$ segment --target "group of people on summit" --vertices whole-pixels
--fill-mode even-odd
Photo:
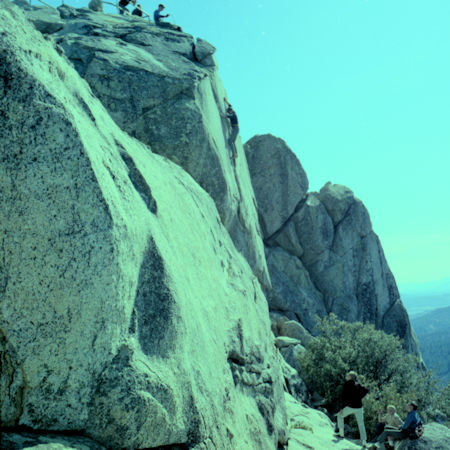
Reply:
[[[404,423],[396,412],[396,408],[392,405],[387,406],[387,411],[384,416],[382,410],[378,410],[378,421],[375,431],[375,438],[369,442],[369,448],[386,448],[385,443],[396,450],[402,448],[407,439],[414,439],[420,437],[423,432],[423,428],[421,420],[417,412],[418,406],[413,400],[406,405],[408,413]],[[367,388],[357,382],[357,376],[356,372],[352,371],[346,375],[346,380],[343,386],[341,402],[341,408],[337,414],[337,421],[338,431],[334,434],[339,438],[344,438],[344,418],[351,414],[355,415],[359,431],[361,441],[363,446],[367,446],[367,437],[364,422],[364,418],[362,400],[368,392]]]
[[[229,120],[231,128],[231,132],[228,139],[228,143],[231,149],[231,159],[234,160],[237,156],[237,151],[235,142],[239,133],[239,127],[237,115],[232,106],[225,97],[224,99],[225,113],[220,116]],[[177,31],[182,31],[180,27],[164,21],[162,19],[169,17],[169,14],[161,14],[165,8],[164,4],[159,4],[157,9],[153,12],[153,18],[156,25],[161,27],[173,29]],[[119,10],[119,14],[123,15],[130,13],[127,7],[130,3],[135,6],[131,14],[142,17],[144,14],[140,4],[136,4],[138,0],[119,0],[118,6]]]
[[[131,14],[141,17],[145,14],[144,13],[140,4],[136,4],[137,0],[120,0],[118,4],[119,14],[123,15],[130,13],[127,7],[130,3],[135,6]],[[161,20],[170,16],[169,14],[164,15],[162,12],[165,8],[165,5],[159,4],[157,9],[153,12],[153,18],[156,25],[161,26],[166,26],[173,25],[162,21],[164,20]],[[181,29],[178,30],[181,31]]]

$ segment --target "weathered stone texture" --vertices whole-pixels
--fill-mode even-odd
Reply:
[[[271,309],[282,313],[291,319],[301,322],[306,329],[311,332],[313,330],[315,322],[315,315],[324,316],[327,311],[325,307],[322,293],[318,291],[312,282],[308,273],[300,259],[286,252],[279,248],[267,248],[267,262],[271,276],[272,288],[267,294],[268,301]]]
[[[294,211],[299,202],[304,198],[308,189],[308,179],[298,159],[282,139],[269,135],[258,135],[249,140],[245,145],[245,151],[258,205],[259,216],[265,240],[275,233],[287,220]]]
[[[67,435],[67,436],[49,433],[35,433],[30,430],[29,431],[15,432],[10,431],[2,433],[0,442],[2,450],[19,450],[26,449],[49,450],[105,450],[107,448],[86,437],[74,435]]]
[[[343,186],[328,183],[317,193],[309,193],[304,199],[304,192],[300,188],[294,189],[278,188],[277,183],[261,176],[261,165],[256,158],[248,157],[256,197],[264,202],[277,218],[288,217],[285,221],[276,223],[276,232],[265,238],[267,262],[273,288],[267,292],[270,310],[298,321],[310,332],[314,332],[315,315],[322,317],[333,311],[341,320],[370,322],[389,333],[395,334],[404,340],[405,349],[419,355],[417,342],[402,304],[394,278],[387,264],[379,239],[373,231],[368,212],[360,200],[356,199],[351,190]],[[255,136],[246,145],[251,154],[267,155],[268,160],[263,167],[275,167],[271,172],[280,174],[279,180],[283,180],[283,173],[291,185],[306,186],[303,174],[298,170],[300,163],[291,163],[297,170],[288,171],[284,161],[296,158],[287,146],[279,146],[276,155],[268,155],[267,150],[275,142],[273,136]],[[284,214],[273,205],[291,204]],[[292,195],[292,202],[282,197]]]
[[[108,448],[145,448],[176,444],[197,448],[272,448],[285,439],[285,417],[282,374],[270,331],[267,302],[246,260],[237,252],[209,195],[181,167],[151,152],[150,148],[120,130],[67,60],[26,21],[19,9],[2,0],[0,4],[0,193],[0,355],[1,367],[0,385],[1,423],[13,426],[26,426],[42,430],[78,431]]]
[[[113,16],[94,13],[85,9],[79,9],[76,17],[65,16],[69,19],[62,30],[52,35],[54,40],[59,44],[78,72],[89,84],[94,93],[101,101],[120,128],[152,147],[152,151],[165,156],[185,169],[211,196],[215,202],[223,223],[230,234],[237,249],[247,258],[254,272],[263,284],[270,285],[264,254],[254,196],[244,152],[240,140],[236,141],[238,157],[234,164],[230,161],[230,150],[227,142],[229,131],[228,120],[219,115],[224,112],[223,101],[226,93],[221,83],[214,58],[215,48],[204,40],[196,39],[185,33],[162,29],[132,16]]]

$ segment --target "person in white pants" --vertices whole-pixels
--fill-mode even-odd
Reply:
[[[337,417],[339,432],[339,436],[343,438],[344,436],[344,418],[351,414],[354,414],[357,422],[361,441],[362,441],[362,445],[366,445],[367,441],[367,436],[364,421],[364,410],[362,404],[362,398],[367,394],[368,390],[356,382],[357,374],[353,370],[346,375],[346,382],[344,383],[342,395],[342,409],[338,412]]]

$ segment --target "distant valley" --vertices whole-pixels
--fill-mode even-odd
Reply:
[[[408,312],[413,327],[419,341],[420,348],[424,361],[428,368],[432,370],[439,379],[441,384],[446,384],[450,382],[450,279],[445,279],[439,281],[421,284],[400,285],[401,298]]]
[[[424,361],[428,368],[432,370],[439,379],[442,385],[450,382],[450,306],[444,308],[436,309],[426,313],[415,316],[411,316],[411,322],[419,341],[420,348]]]
[[[444,308],[450,305],[450,278],[442,280],[419,284],[400,284],[399,289],[402,301],[407,310],[410,317],[416,316],[425,312],[440,308]]]

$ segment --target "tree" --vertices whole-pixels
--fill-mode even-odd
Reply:
[[[388,404],[396,405],[400,413],[407,402],[413,400],[418,401],[422,415],[429,408],[436,390],[431,374],[421,369],[418,359],[404,351],[399,338],[376,329],[372,324],[352,323],[341,321],[333,314],[318,321],[319,336],[310,342],[305,352],[299,356],[302,369],[301,375],[311,392],[316,392],[325,398],[327,409],[331,412],[338,411],[342,385],[346,375],[351,369],[359,373],[359,380],[370,390],[364,401],[365,414],[368,430],[375,426],[378,408],[385,410]]]

